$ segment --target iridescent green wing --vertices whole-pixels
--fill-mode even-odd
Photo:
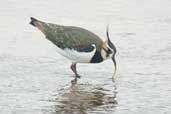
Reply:
[[[94,48],[93,44],[94,45],[96,46],[97,50],[100,50],[102,43],[102,41],[98,36],[91,32],[82,28],[70,26],[63,26],[52,24],[43,23],[42,25],[43,25],[44,34],[45,34],[47,39],[48,39],[52,42],[59,47],[63,49],[66,48],[74,49],[78,51],[92,51]]]

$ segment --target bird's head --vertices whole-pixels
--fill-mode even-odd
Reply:
[[[114,76],[116,72],[116,59],[115,61],[116,48],[113,43],[112,43],[110,39],[108,29],[108,25],[106,31],[107,39],[103,44],[101,52],[101,54],[104,60],[110,58],[111,58],[114,64],[114,69],[115,67],[114,72],[113,78],[114,80]]]

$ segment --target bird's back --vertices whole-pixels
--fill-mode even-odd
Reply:
[[[75,48],[82,49],[77,47],[83,47],[88,46],[94,44],[96,45],[96,49],[99,50],[100,50],[101,44],[102,46],[102,41],[98,36],[91,32],[85,29],[79,27],[71,26],[63,26],[49,23],[41,22],[41,28],[47,39],[54,43],[56,45],[60,48],[64,49],[65,48]]]

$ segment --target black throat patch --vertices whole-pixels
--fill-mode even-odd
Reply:
[[[103,59],[100,52],[98,51],[96,51],[95,54],[91,60],[90,63],[99,63],[103,61]]]

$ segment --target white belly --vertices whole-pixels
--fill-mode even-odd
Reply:
[[[95,49],[90,52],[79,52],[73,49],[71,49],[67,48],[63,50],[57,47],[57,50],[60,54],[69,59],[73,62],[78,63],[89,63],[94,55],[96,51],[96,48],[93,48]]]

